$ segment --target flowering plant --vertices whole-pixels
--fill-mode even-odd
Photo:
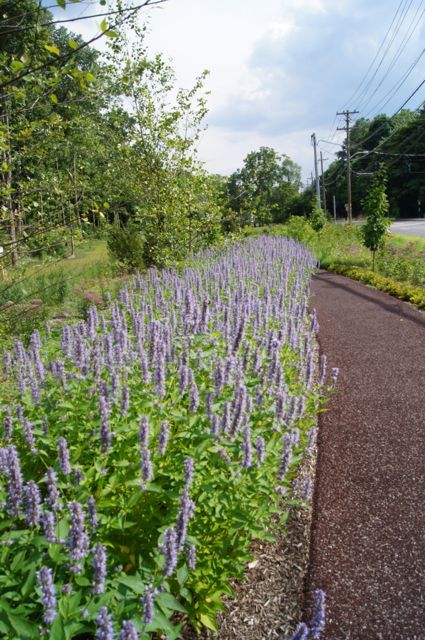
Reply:
[[[304,449],[311,443],[320,394],[325,377],[325,359],[316,383],[314,346],[317,321],[307,313],[310,275],[316,263],[309,251],[291,239],[262,237],[216,252],[206,251],[182,272],[149,270],[144,277],[137,276],[101,314],[92,306],[85,321],[31,337],[28,349],[19,342],[3,356],[5,373],[17,390],[3,402],[3,431],[0,450],[0,537],[0,632],[11,638],[37,638],[44,633],[54,640],[95,637],[103,640],[158,637],[177,638],[186,622],[215,629],[223,595],[232,593],[228,580],[242,577],[253,538],[268,539],[284,519],[282,495],[291,486]]]

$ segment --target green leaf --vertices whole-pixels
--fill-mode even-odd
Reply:
[[[108,23],[105,17],[101,22],[100,24],[100,28],[103,33],[108,29]]]
[[[68,45],[73,49],[77,49],[79,45],[78,44],[75,40],[71,38],[72,39],[68,39]]]
[[[171,594],[166,592],[162,592],[156,597],[156,601],[161,608],[165,607],[166,608],[173,611],[179,611],[187,614],[187,609]]]
[[[215,619],[216,618],[206,614],[201,614],[199,619],[202,624],[209,629],[215,632],[219,631],[218,630],[218,627]]]
[[[115,38],[119,37],[119,36],[118,32],[110,29],[105,32],[105,35],[110,38]]]
[[[51,94],[50,97],[51,102],[54,104],[58,104],[58,99],[56,95],[55,94]]]
[[[188,575],[188,570],[186,565],[184,565],[178,569],[177,574],[177,579],[180,586],[184,585],[187,579]]]
[[[56,0],[57,5],[63,9],[67,8],[66,7],[66,0]]]
[[[56,55],[60,55],[60,51],[56,45],[52,45],[46,44],[45,43],[44,48],[51,53]]]
[[[145,594],[145,586],[143,582],[139,576],[132,575],[130,576],[119,576],[118,581],[131,589],[134,593],[139,594]]]
[[[13,60],[11,64],[11,70],[15,73],[19,72],[23,67],[24,69],[24,65],[21,61],[17,60]]]
[[[38,626],[20,617],[10,613],[8,613],[7,616],[14,630],[18,633],[20,640],[26,640],[29,638],[39,638],[39,631]]]
[[[62,619],[58,616],[57,616],[54,621],[51,627],[50,634],[50,640],[66,640]]]

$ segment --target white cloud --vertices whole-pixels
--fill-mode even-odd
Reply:
[[[141,12],[140,17],[145,21],[149,15],[150,32],[146,40],[152,53],[159,51],[172,60],[180,86],[190,87],[204,68],[211,70],[206,86],[211,92],[209,103],[208,129],[200,146],[200,157],[213,172],[228,173],[241,165],[244,155],[262,145],[272,146],[282,153],[287,153],[303,166],[305,176],[310,173],[311,159],[310,133],[317,130],[318,137],[326,137],[336,111],[344,105],[360,81],[381,42],[395,12],[395,5],[384,0],[265,0],[261,3],[256,0],[169,0],[159,9]],[[419,38],[424,37],[419,28],[375,97],[382,97],[402,74],[424,46]],[[397,96],[387,107],[389,113],[396,109],[422,78],[418,68]],[[78,23],[86,36],[96,26],[88,21]],[[420,1],[414,0],[411,13]],[[405,22],[406,29],[410,20],[411,12]],[[402,29],[399,36],[399,43],[403,35]]]

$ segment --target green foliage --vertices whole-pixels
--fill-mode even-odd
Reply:
[[[323,209],[319,208],[318,204],[316,199],[314,199],[312,209],[308,217],[310,223],[312,228],[316,231],[320,231],[325,225],[327,221],[326,213]]]
[[[373,271],[375,266],[375,254],[378,248],[382,247],[385,241],[385,235],[388,228],[391,224],[391,220],[388,217],[388,213],[389,205],[386,193],[386,171],[384,166],[382,166],[373,178],[369,192],[363,203],[363,209],[366,216],[366,222],[362,228],[363,239],[364,245],[372,251],[373,257]]]
[[[331,271],[351,278],[385,292],[395,297],[412,303],[420,308],[425,309],[425,289],[422,287],[415,287],[407,283],[403,283],[383,276],[371,271],[357,267],[351,267],[346,265],[336,264],[332,264],[327,267]]]
[[[297,197],[301,182],[301,175],[300,168],[288,156],[278,154],[274,149],[267,147],[261,147],[258,151],[254,151],[248,154],[244,160],[244,166],[229,177],[226,187],[225,204],[233,213],[233,218],[237,220],[238,226],[255,225],[262,225],[274,222],[283,222],[289,215]]]
[[[28,502],[21,503],[17,517],[10,515],[10,484],[3,465],[0,474],[0,633],[8,638],[39,638],[43,611],[36,575],[42,565],[53,569],[58,614],[49,630],[51,638],[93,638],[100,606],[108,606],[116,626],[124,620],[133,619],[141,638],[180,638],[182,625],[189,620],[197,630],[204,626],[214,630],[224,596],[233,595],[229,580],[242,577],[253,539],[269,540],[279,525],[275,516],[283,514],[282,492],[290,492],[316,416],[321,389],[305,377],[304,356],[286,340],[272,353],[258,338],[279,331],[281,320],[262,306],[261,326],[257,328],[254,312],[247,319],[238,345],[221,327],[220,316],[204,316],[205,328],[184,330],[182,324],[193,321],[201,300],[225,305],[239,291],[256,299],[267,284],[270,302],[293,308],[304,300],[313,264],[309,254],[284,242],[261,249],[261,240],[197,256],[197,265],[182,272],[151,270],[144,279],[136,276],[104,312],[101,320],[92,308],[89,323],[51,329],[51,334],[33,335],[26,357],[9,365],[0,419],[7,417],[7,402],[12,412],[13,434],[1,431],[0,446],[17,448],[25,484],[36,482],[43,497],[42,511],[47,512],[50,498],[44,473],[50,466],[57,474],[58,501],[54,529],[55,541],[48,541],[41,523],[28,523]],[[190,510],[187,543],[197,547],[197,567],[191,567],[183,548],[171,575],[164,575],[164,544],[168,527],[175,527],[183,502]],[[69,544],[71,520],[68,504],[75,499],[84,507],[84,524],[91,539],[85,556],[80,559],[81,571],[72,571]],[[234,427],[235,415],[225,433],[213,432],[210,412],[219,417],[235,400],[239,391],[253,397],[261,391],[261,398],[246,412],[250,431]],[[293,405],[289,426],[276,413],[277,380],[266,379],[274,358],[285,386],[285,397]],[[101,542],[107,553],[107,576],[104,593],[93,593],[93,546]],[[141,600],[150,584],[162,589],[155,597],[153,622],[145,622]],[[160,344],[173,335],[172,349],[164,367],[164,390],[158,392]],[[218,392],[214,386],[216,364],[227,363],[231,345],[235,364]],[[67,439],[73,473],[67,473],[58,454],[58,438]],[[285,474],[281,473],[283,435],[294,443]],[[91,495],[96,499],[98,525],[88,524],[86,506]],[[193,374],[192,382],[182,389],[180,364],[183,360]],[[266,443],[264,462],[257,459],[254,442],[260,435]],[[164,451],[157,445],[164,421],[168,423],[169,439]],[[143,455],[148,451],[153,470],[152,478],[143,477]],[[188,484],[184,468],[188,457],[194,461],[194,479]],[[251,463],[243,465],[245,441],[252,438]],[[140,434],[140,416],[148,416],[147,444]],[[102,432],[106,424],[111,436],[110,446],[102,451]],[[15,410],[19,403],[26,421],[24,429]],[[306,321],[293,328],[303,339]],[[234,366],[246,353],[247,363],[240,370]],[[259,372],[254,365],[255,348],[262,364]],[[107,417],[101,400],[106,395]],[[23,351],[17,343],[14,356]],[[199,400],[193,401],[195,384]],[[35,441],[31,446],[29,428]]]
[[[111,255],[127,270],[131,272],[143,269],[145,265],[144,259],[145,243],[145,239],[138,226],[131,224],[123,226],[117,224],[110,227],[107,242],[108,249]]]

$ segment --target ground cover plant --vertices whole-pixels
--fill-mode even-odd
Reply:
[[[150,269],[143,277],[137,275],[102,312],[92,306],[85,321],[52,329],[50,335],[34,332],[27,350],[19,340],[11,351],[4,354],[5,387],[2,410],[3,427],[0,452],[0,633],[8,638],[97,639],[178,638],[184,624],[215,629],[215,617],[224,594],[231,594],[229,578],[241,578],[253,538],[268,539],[285,520],[285,507],[302,453],[314,439],[314,427],[326,366],[324,359],[316,382],[314,340],[317,323],[307,312],[310,276],[317,262],[305,247],[290,239],[260,237],[214,252],[207,250],[183,271]]]

